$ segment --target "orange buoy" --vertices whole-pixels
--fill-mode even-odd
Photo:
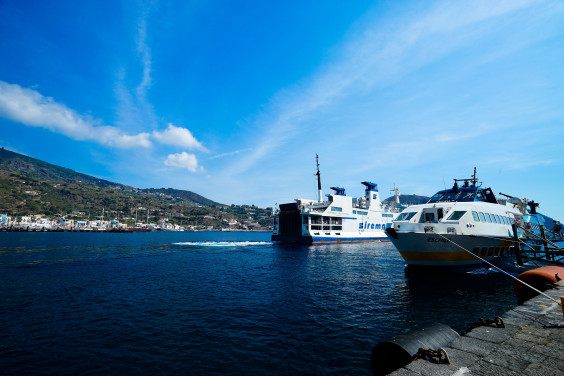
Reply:
[[[552,266],[544,266],[521,273],[518,277],[518,279],[539,290],[544,291],[551,287],[551,285],[559,281],[564,278],[564,267]],[[522,283],[515,281],[514,284],[514,290],[516,295],[520,302],[523,302],[530,299],[538,294],[537,292]]]

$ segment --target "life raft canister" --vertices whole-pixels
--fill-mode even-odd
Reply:
[[[520,274],[517,278],[522,281],[541,291],[545,291],[557,282],[564,278],[564,268],[556,266],[545,266],[542,267],[526,271]],[[539,294],[537,292],[516,280],[514,283],[514,290],[519,302],[524,302]]]

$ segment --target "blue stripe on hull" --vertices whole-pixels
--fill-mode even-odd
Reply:
[[[277,235],[273,234],[271,238],[272,241],[287,243],[314,244],[337,243],[348,243],[361,242],[384,241],[390,241],[386,236],[382,237],[337,237],[305,236],[297,236],[293,237]]]
[[[338,238],[332,237],[313,237],[313,244],[328,243],[345,243],[360,242],[383,241],[388,241],[390,240],[386,237],[342,237]]]

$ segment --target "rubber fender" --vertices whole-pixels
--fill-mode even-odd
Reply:
[[[552,266],[545,266],[543,267],[537,268],[523,272],[517,278],[522,281],[541,291],[545,291],[553,284],[564,278],[564,267]],[[530,299],[539,293],[518,281],[514,281],[514,291],[520,303]]]
[[[460,336],[459,334],[447,325],[439,323],[434,323],[416,329],[405,334],[399,335],[376,345],[373,349],[371,356],[371,365],[372,371],[375,376],[386,375],[398,369],[407,365],[412,361],[412,357],[418,352],[419,348],[438,350],[440,348],[446,346]]]

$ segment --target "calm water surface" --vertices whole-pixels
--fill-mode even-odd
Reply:
[[[5,375],[169,375],[242,375],[370,375],[370,353],[375,344],[426,323],[440,322],[462,332],[481,318],[494,318],[517,304],[510,278],[499,273],[489,272],[429,277],[406,272],[403,261],[391,243],[375,243],[303,246],[272,245],[269,241],[270,233],[155,232],[127,234],[48,233],[0,233],[0,368]]]

